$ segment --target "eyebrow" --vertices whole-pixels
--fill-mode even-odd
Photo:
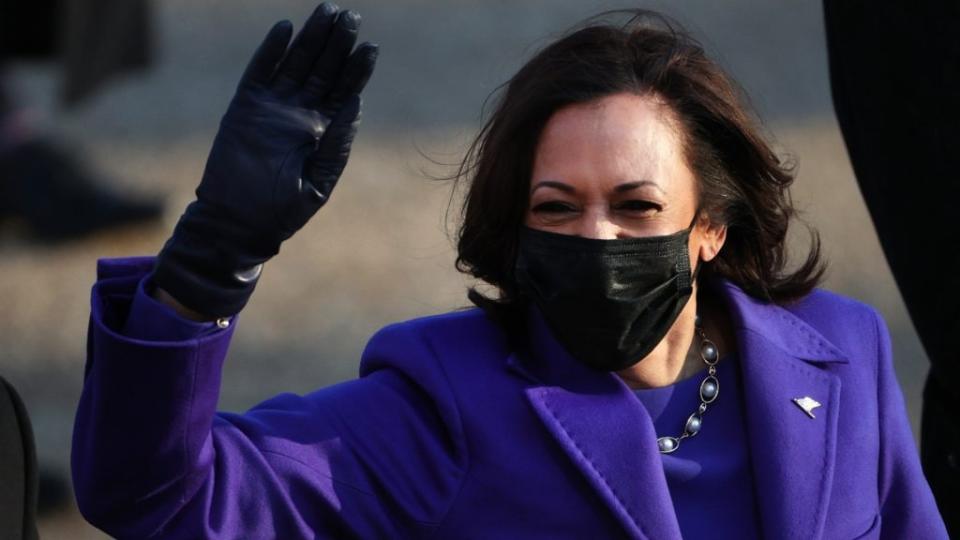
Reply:
[[[614,193],[621,193],[631,191],[639,188],[643,186],[648,186],[652,187],[664,195],[665,193],[662,188],[655,182],[647,180],[641,180],[643,181],[628,182],[617,185],[614,189]],[[576,188],[572,185],[557,181],[551,180],[545,180],[537,183],[531,191],[531,194],[542,187],[551,187],[567,193],[576,193]]]

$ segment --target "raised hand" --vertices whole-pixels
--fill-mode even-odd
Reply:
[[[360,118],[360,94],[372,73],[378,50],[376,46],[365,42],[355,49],[360,18],[355,12],[341,10],[326,2],[316,9],[288,48],[293,27],[286,21],[275,24],[255,53],[220,124],[195,200],[190,204],[159,255],[153,281],[186,308],[210,317],[234,315],[245,305],[259,277],[264,262],[279,252],[280,244],[302,227],[328,200],[346,164]]]

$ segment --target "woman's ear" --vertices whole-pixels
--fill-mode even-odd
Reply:
[[[701,261],[708,262],[717,256],[722,248],[726,240],[727,228],[725,224],[718,225],[711,223],[707,218],[699,223],[697,228],[700,232],[701,239],[699,247],[699,257]]]

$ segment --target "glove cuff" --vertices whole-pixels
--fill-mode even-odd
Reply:
[[[246,239],[243,228],[221,217],[212,216],[196,201],[189,206],[159,254],[154,272],[154,282],[187,308],[212,318],[232,316],[240,312],[249,300],[260,277],[263,264],[279,251],[276,243]]]

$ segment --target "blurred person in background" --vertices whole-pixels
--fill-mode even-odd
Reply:
[[[119,538],[407,538],[855,538],[947,538],[919,461],[893,368],[887,327],[873,308],[816,288],[823,269],[816,240],[797,269],[788,270],[785,237],[795,212],[788,196],[793,176],[763,139],[734,84],[691,38],[657,14],[634,11],[623,25],[593,19],[541,50],[511,79],[459,171],[469,183],[458,241],[458,268],[491,285],[495,293],[468,292],[476,308],[391,325],[371,338],[360,362],[360,378],[300,396],[285,393],[242,414],[216,413],[222,366],[239,318],[268,260],[331,198],[358,128],[362,91],[372,73],[378,47],[357,42],[359,15],[322,3],[293,40],[290,22],[275,24],[252,58],[221,123],[196,194],[158,256],[100,260],[93,290],[85,382],[74,429],[72,466],[79,509],[90,522]]]
[[[55,242],[75,239],[98,231],[159,218],[163,207],[158,200],[121,194],[94,176],[70,148],[70,141],[56,140],[38,128],[31,112],[18,104],[4,68],[15,61],[55,62],[62,77],[61,98],[64,107],[73,108],[98,91],[106,81],[122,73],[147,67],[150,62],[149,10],[146,0],[50,0],[30,1],[0,0],[0,222],[18,223],[30,237],[42,242]]]
[[[856,176],[885,254],[916,329],[931,362],[924,393],[921,429],[921,454],[923,466],[951,536],[960,538],[960,416],[954,412],[960,398],[960,348],[960,244],[957,240],[956,202],[960,200],[960,156],[956,126],[960,125],[960,41],[956,34],[960,24],[960,2],[936,2],[915,4],[829,0],[824,2],[832,89],[836,111]]]
[[[36,459],[31,424],[22,402],[16,391],[4,378],[0,376],[0,486],[0,539],[37,539],[36,514],[38,483]]]
[[[126,196],[108,187],[85,168],[70,148],[70,141],[56,140],[39,128],[31,112],[19,104],[9,81],[8,67],[16,61],[55,62],[62,76],[61,104],[70,109],[93,95],[109,79],[124,72],[149,66],[149,14],[146,0],[50,0],[30,1],[0,0],[0,226],[16,225],[32,239],[46,244],[72,240],[97,231],[158,218],[162,209],[160,201]],[[0,538],[35,538],[37,508],[43,513],[65,507],[71,492],[63,475],[45,465],[37,470],[33,437],[27,412],[12,385],[0,377]]]

